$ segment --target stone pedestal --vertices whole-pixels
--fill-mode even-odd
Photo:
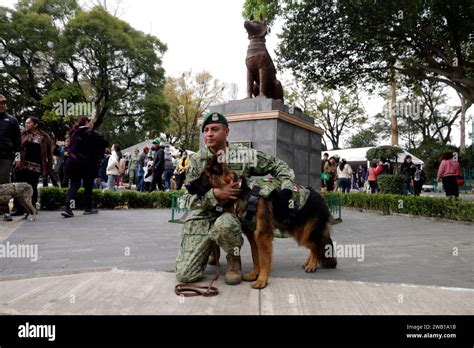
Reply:
[[[230,129],[228,141],[251,142],[251,147],[270,154],[286,162],[294,170],[296,177],[296,182],[305,186],[310,186],[320,190],[321,150],[321,138],[324,131],[314,125],[314,119],[275,100],[263,98],[248,99],[228,102],[228,103],[211,106],[209,111],[223,113],[228,120]],[[201,148],[205,145],[201,136],[200,144]]]

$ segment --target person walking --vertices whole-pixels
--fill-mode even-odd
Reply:
[[[441,162],[438,170],[437,177],[437,182],[442,181],[445,192],[447,197],[452,196],[459,197],[459,187],[457,183],[457,176],[461,176],[461,171],[460,166],[458,162],[453,160],[453,153],[449,152],[443,153]]]
[[[426,177],[423,169],[422,169],[420,164],[418,164],[414,167],[416,168],[414,176],[414,194],[417,196],[421,195],[422,187],[426,181]]]
[[[154,149],[153,168],[152,167],[153,172],[153,176],[149,191],[155,191],[158,184],[158,190],[164,191],[164,187],[162,178],[165,168],[165,161],[164,146],[160,146],[161,142],[159,138],[156,138],[152,143]]]
[[[400,173],[406,177],[406,181],[402,186],[403,194],[405,195],[414,193],[413,185],[413,181],[416,168],[412,161],[412,157],[409,155],[407,155],[404,160],[402,164],[400,169]]]
[[[186,172],[188,168],[189,164],[189,158],[186,150],[183,149],[178,164],[175,174],[176,182],[176,190],[180,190],[186,178]]]
[[[169,145],[168,145],[164,147],[164,154],[165,160],[163,178],[164,176],[164,187],[166,191],[170,191],[171,189],[171,179],[173,175],[175,169],[175,165],[174,165],[170,147]]]
[[[40,129],[40,120],[34,117],[29,117],[25,123],[25,129],[21,135],[21,165],[15,172],[15,182],[26,182],[31,185],[33,189],[32,203],[35,208],[38,198],[38,183],[41,175],[47,178],[53,166],[52,147],[52,141],[48,134]],[[14,203],[15,210],[10,216],[21,216],[26,213],[23,207],[15,198]]]
[[[21,136],[19,124],[16,118],[6,113],[7,105],[7,100],[5,96],[0,95],[0,184],[5,184],[10,182],[12,164],[16,170],[20,167],[21,159]],[[8,202],[0,201],[0,213],[2,221],[13,221],[9,213],[9,209]]]
[[[106,173],[108,175],[107,188],[112,191],[115,191],[115,185],[118,178],[120,174],[120,161],[122,157],[121,149],[118,144],[112,144],[112,153],[109,158]]]
[[[382,165],[378,165],[374,162],[372,162],[368,172],[368,180],[370,188],[372,194],[376,193],[378,191],[377,178],[380,173],[381,173],[382,169]]]
[[[75,208],[75,199],[82,182],[84,189],[84,215],[97,214],[98,210],[93,208],[92,191],[94,180],[98,175],[99,163],[104,154],[105,148],[109,146],[109,142],[101,135],[94,130],[93,119],[85,116],[81,116],[69,132],[70,140],[69,157],[65,164],[65,173],[70,180],[71,184],[66,196],[64,211],[60,214],[66,218],[74,217],[73,209]]]
[[[335,182],[337,174],[337,166],[335,157],[330,157],[328,161],[326,163],[324,167],[324,173],[326,173],[330,176],[326,182],[326,188],[328,192],[330,191],[334,191],[335,187]]]
[[[137,169],[137,190],[140,191],[144,191],[144,177],[145,173],[143,168],[146,166],[147,156],[149,149],[147,146],[145,146],[142,153],[140,155],[138,160]]]
[[[337,168],[337,177],[339,181],[339,185],[342,189],[342,193],[349,193],[351,189],[351,184],[352,172],[353,174],[352,167],[347,163],[348,162],[344,159],[343,158]]]

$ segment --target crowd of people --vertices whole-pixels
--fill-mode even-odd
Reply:
[[[114,191],[125,188],[146,192],[158,190],[165,191],[182,188],[189,164],[188,152],[184,149],[176,149],[156,138],[152,142],[151,146],[145,146],[141,151],[137,149],[132,153],[123,154],[120,144],[111,144],[94,129],[92,118],[84,116],[78,118],[63,140],[53,141],[51,136],[42,129],[42,122],[34,117],[27,118],[22,128],[16,118],[6,113],[6,98],[0,94],[0,184],[11,182],[28,182],[33,188],[32,204],[36,205],[38,198],[38,184],[41,178],[43,186],[48,186],[50,181],[53,186],[69,188],[63,213],[65,217],[73,216],[72,203],[79,187],[83,186],[85,190],[85,214],[94,214],[98,212],[92,207],[92,188]],[[393,174],[394,168],[389,160],[382,159],[377,162],[371,162],[369,168],[360,165],[355,169],[344,159],[324,153],[321,169],[322,189],[328,191],[339,190],[344,193],[356,190],[374,193],[379,192],[378,177],[383,174]],[[459,163],[453,159],[453,153],[444,153],[436,179],[443,184],[447,196],[459,196],[459,178],[461,174]],[[407,155],[400,167],[399,173],[407,177],[402,187],[403,194],[421,195],[422,187],[426,181],[426,176],[420,164],[414,165],[411,156]],[[15,201],[13,211],[9,215],[9,206],[0,203],[0,213],[4,221],[11,221],[11,216],[24,215],[23,207]]]
[[[64,209],[62,213],[64,217],[74,217],[75,198],[80,186],[84,187],[84,214],[96,214],[97,210],[92,207],[92,188],[115,191],[120,188],[134,189],[142,191],[181,189],[184,182],[188,165],[188,153],[182,148],[172,153],[170,144],[161,144],[160,138],[153,140],[151,147],[144,147],[141,154],[138,149],[131,154],[123,154],[119,144],[111,144],[94,129],[93,118],[85,116],[79,117],[63,139],[54,142],[52,136],[42,129],[43,123],[35,117],[28,117],[22,127],[16,118],[7,113],[7,98],[0,94],[0,184],[12,182],[27,182],[33,187],[32,205],[37,207],[38,197],[38,186],[41,181],[44,188],[50,184],[56,187],[68,188]],[[3,221],[11,221],[13,216],[20,216],[25,214],[24,208],[15,199],[13,210],[5,203],[0,203],[0,216]]]
[[[352,189],[360,191],[375,193],[380,191],[378,180],[379,176],[383,174],[394,174],[394,168],[392,163],[387,159],[381,159],[378,161],[372,161],[368,169],[364,165],[359,165],[357,169],[353,170],[352,166],[344,159],[340,159],[338,155],[329,157],[328,152],[323,155],[321,170],[322,189],[326,191],[335,191],[339,190],[343,193],[348,193]],[[411,155],[407,155],[400,167],[399,173],[405,176],[406,180],[402,185],[402,194],[421,195],[422,187],[426,182],[426,176],[421,164],[413,164]]]

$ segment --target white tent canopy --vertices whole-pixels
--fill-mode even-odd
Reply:
[[[337,150],[323,151],[321,153],[321,159],[325,153],[329,153],[329,157],[338,155],[342,159],[346,159],[346,161],[350,163],[353,162],[367,162],[366,155],[367,151],[376,147],[366,147],[362,148],[357,148]],[[397,163],[403,163],[405,156],[410,155],[414,164],[424,164],[424,161],[416,157],[403,149],[403,153],[398,154]]]
[[[141,151],[142,153],[144,147],[146,146],[151,149],[153,139],[151,139],[139,143],[122,150],[122,154],[126,154],[127,153],[131,155],[137,148],[141,154]],[[173,156],[175,157],[179,157],[179,150],[175,147],[171,145],[170,144],[170,149]],[[194,152],[189,150],[186,150],[189,156],[193,154],[194,154]],[[164,144],[163,141],[162,144]]]

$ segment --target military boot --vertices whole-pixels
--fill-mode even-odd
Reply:
[[[241,283],[242,279],[241,266],[241,260],[240,255],[237,256],[232,253],[228,253],[226,257],[227,261],[227,269],[225,275],[225,283],[228,285],[236,285],[240,283]]]
[[[208,265],[216,265],[218,261],[219,263],[220,253],[220,247],[214,242],[212,242],[211,251],[211,252],[208,258]]]

